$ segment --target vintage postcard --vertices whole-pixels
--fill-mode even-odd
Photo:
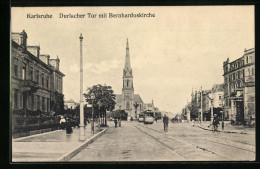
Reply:
[[[10,56],[10,79],[11,83],[10,108],[12,133],[11,162],[73,162],[158,161],[254,161],[256,156],[255,139],[255,33],[254,6],[140,6],[125,7],[116,6],[112,7],[11,7]]]

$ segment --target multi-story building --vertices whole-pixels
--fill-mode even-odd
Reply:
[[[209,121],[211,118],[211,110],[213,107],[213,112],[214,114],[218,114],[220,117],[220,111],[222,110],[223,106],[222,101],[223,103],[223,97],[224,93],[223,84],[214,84],[211,90],[201,90],[193,92],[193,90],[192,89],[191,99],[191,103],[183,109],[183,111],[192,106],[192,113],[191,117],[192,119],[199,118],[200,120],[201,112],[201,108],[202,106],[203,120],[205,121]],[[202,105],[201,102],[201,97],[202,99]]]
[[[254,48],[250,49],[244,49],[244,55],[232,62],[229,62],[229,58],[223,63],[224,75],[223,73],[224,79],[224,100],[225,98],[224,106],[225,104],[224,110],[225,116],[228,116],[228,119],[240,123],[248,122],[250,123],[254,120],[255,116],[255,49]]]
[[[40,46],[27,46],[27,35],[24,30],[20,33],[12,33],[11,50],[11,100],[12,110],[23,109],[27,109],[32,111],[39,110],[46,112],[50,112],[51,110],[50,106],[51,100],[56,97],[52,97],[52,93],[55,91],[62,94],[62,79],[65,75],[59,71],[59,59],[48,59],[51,57],[48,55],[40,55]]]

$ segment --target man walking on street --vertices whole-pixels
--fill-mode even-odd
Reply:
[[[168,122],[169,120],[167,116],[165,114],[163,118],[164,127],[164,131],[168,131]]]

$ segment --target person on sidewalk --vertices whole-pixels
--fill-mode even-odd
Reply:
[[[117,127],[117,117],[114,118],[115,128]]]
[[[192,123],[193,128],[195,126],[195,122],[193,118]]]
[[[155,117],[155,120],[157,124],[157,117]]]
[[[168,131],[168,122],[169,120],[167,116],[166,117],[166,113],[163,118],[164,127],[164,131]]]
[[[218,120],[217,114],[214,114],[213,123],[214,130],[217,130],[219,123],[219,118]]]
[[[72,124],[70,119],[67,119],[66,124],[66,134],[71,134],[73,132],[72,128]]]
[[[118,122],[119,123],[119,127],[121,127],[121,117],[119,117]]]

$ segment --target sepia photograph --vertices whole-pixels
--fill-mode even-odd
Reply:
[[[224,6],[128,6],[75,7],[12,7],[10,25],[10,95],[11,163],[36,162],[64,162],[68,163],[89,162],[142,162],[237,161],[255,161],[256,156],[255,107],[255,7],[251,5],[228,5]]]

